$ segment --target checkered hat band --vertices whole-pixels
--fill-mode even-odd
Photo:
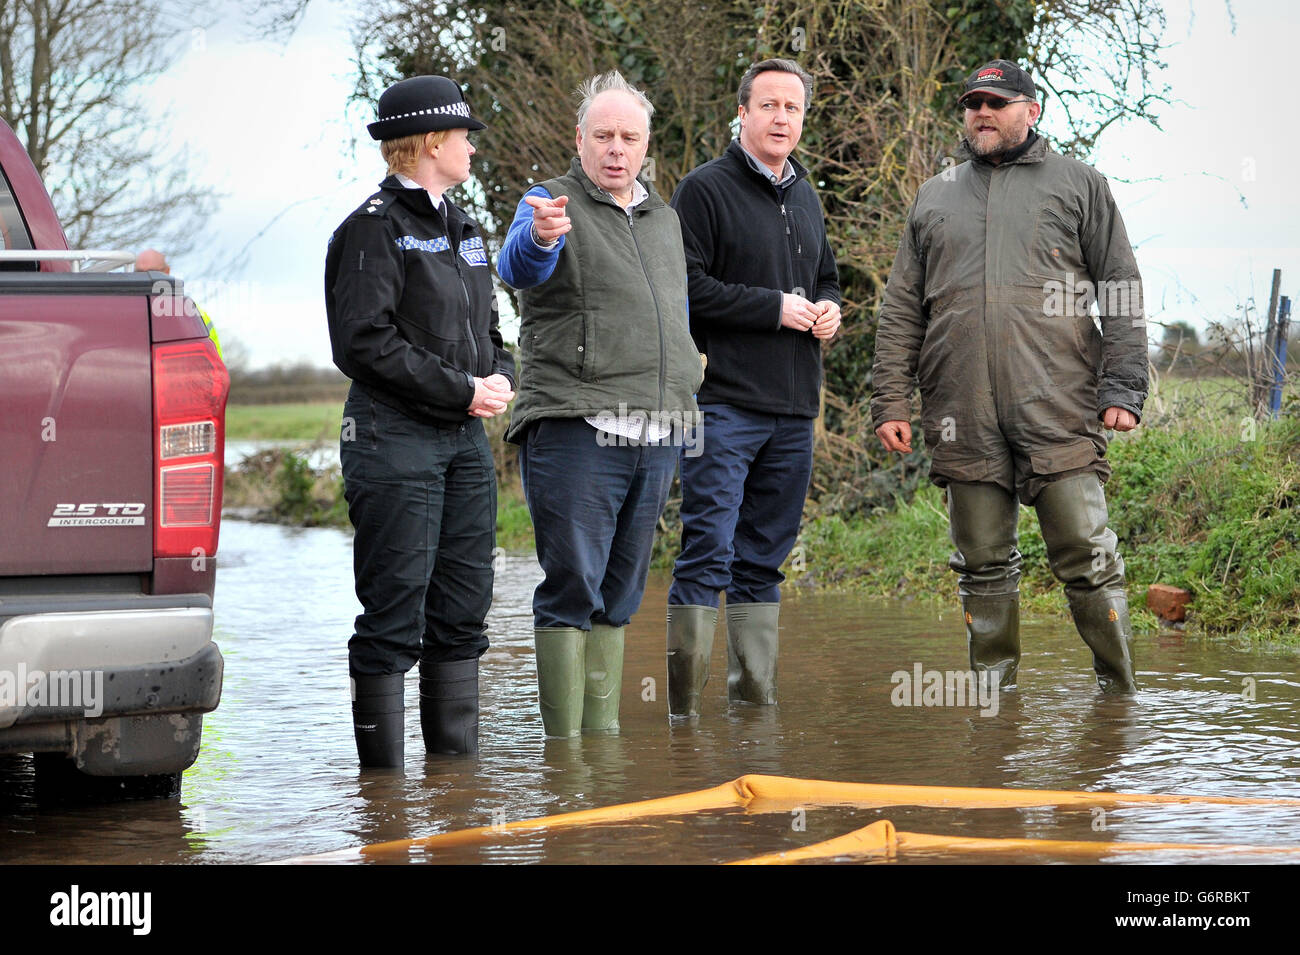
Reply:
[[[387,121],[425,115],[454,115],[464,118],[470,118],[470,110],[465,101],[451,104],[389,116],[380,117],[380,121]]]

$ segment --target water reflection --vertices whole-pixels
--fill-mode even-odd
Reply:
[[[500,569],[490,623],[493,645],[481,662],[482,732],[479,757],[424,757],[419,736],[416,680],[409,678],[405,772],[358,774],[350,726],[345,646],[355,612],[349,535],[328,529],[293,529],[228,521],[223,528],[217,596],[217,638],[227,661],[222,707],[205,719],[203,751],[178,800],[72,810],[37,806],[28,759],[0,758],[0,862],[263,861],[703,789],[747,773],[904,784],[1300,796],[1300,689],[1291,655],[1241,651],[1188,639],[1143,639],[1137,654],[1144,691],[1136,701],[1100,697],[1093,688],[1089,654],[1067,621],[1027,624],[1019,689],[1000,694],[995,715],[973,706],[894,706],[895,671],[962,669],[966,661],[958,615],[837,595],[793,595],[783,607],[779,708],[728,707],[725,698],[725,641],[719,632],[701,720],[670,726],[667,717],[663,617],[667,580],[653,577],[642,613],[629,628],[620,734],[545,741],[536,705],[529,600],[541,572],[532,559],[508,558]],[[490,844],[438,851],[437,861],[720,861],[807,845],[887,817],[902,831],[1019,838],[1300,845],[1300,814],[1293,809],[1178,805],[1114,808],[1099,816],[1089,808],[950,810],[914,807],[808,809],[804,815],[729,810],[549,833],[512,834]],[[895,860],[906,863],[1026,860],[916,851]]]

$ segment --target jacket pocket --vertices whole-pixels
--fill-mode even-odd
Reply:
[[[1082,437],[1057,445],[1029,452],[1034,473],[1040,475],[1056,474],[1089,466],[1101,458],[1096,446],[1090,438]]]
[[[813,242],[815,232],[808,214],[801,208],[796,206],[787,206],[788,220],[791,231],[790,242],[793,255],[801,260],[818,258],[821,250],[819,244]],[[805,296],[811,300],[816,289],[807,289]]]
[[[576,346],[577,368],[579,379],[585,382],[593,380],[596,366],[596,346],[594,330],[594,322],[590,316],[584,312],[579,329],[580,333],[580,338]]]
[[[587,317],[581,313],[566,313],[531,322],[520,332],[521,356],[526,375],[537,375],[542,368],[546,378],[558,377],[570,383],[582,377],[586,365],[587,337],[586,333]]]
[[[1078,226],[1065,211],[1050,205],[1041,208],[1037,214],[1030,250],[1029,270],[1032,274],[1061,280],[1068,273],[1073,273],[1075,284],[1089,279],[1082,256],[1078,233]]]
[[[942,227],[946,216],[939,215],[931,218],[918,232],[916,237],[917,243],[917,251],[919,259],[922,263],[927,263],[933,241],[942,235]]]

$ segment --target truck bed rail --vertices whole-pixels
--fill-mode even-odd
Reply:
[[[127,266],[133,266],[136,259],[135,253],[121,250],[63,250],[37,249],[35,250],[0,250],[0,262],[65,261],[70,262],[74,272],[106,272]]]

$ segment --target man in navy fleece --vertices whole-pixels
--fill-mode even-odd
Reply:
[[[691,332],[709,364],[698,398],[702,419],[701,455],[682,459],[682,546],[668,600],[667,647],[670,715],[699,716],[701,691],[706,683],[721,590],[727,592],[728,699],[735,703],[775,704],[781,566],[794,545],[811,474],[814,419],[819,415],[822,343],[835,335],[841,321],[836,263],[827,240],[822,210],[803,167],[793,159],[812,90],[812,78],[791,60],[771,59],[754,64],[743,76],[738,92],[740,133],[722,156],[699,167],[682,180],[671,202],[683,225],[689,283]]]

